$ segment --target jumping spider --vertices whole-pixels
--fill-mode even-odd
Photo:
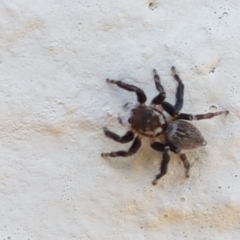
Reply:
[[[153,71],[153,75],[156,88],[159,93],[151,102],[150,106],[145,105],[147,98],[143,90],[133,85],[127,84],[121,81],[106,79],[107,83],[115,84],[121,88],[136,93],[139,104],[131,110],[131,115],[128,120],[131,128],[125,135],[120,136],[112,132],[105,127],[103,129],[106,136],[120,143],[126,143],[134,140],[128,151],[118,151],[107,153],[102,153],[101,156],[119,157],[126,157],[135,154],[141,146],[141,137],[147,137],[151,139],[151,147],[155,150],[163,152],[163,159],[160,168],[160,172],[155,178],[151,184],[155,185],[159,179],[167,173],[168,164],[170,160],[169,151],[179,154],[184,166],[186,170],[185,175],[189,178],[189,173],[190,165],[185,154],[180,151],[183,150],[189,150],[206,145],[206,142],[198,129],[192,124],[187,121],[209,119],[222,114],[228,114],[229,111],[219,111],[214,113],[210,113],[193,115],[184,113],[179,113],[183,106],[184,86],[179,76],[176,72],[175,67],[171,68],[174,79],[178,82],[178,85],[176,95],[176,102],[174,106],[165,101],[166,94],[162,85],[161,86],[160,78],[155,69]],[[164,114],[164,111],[170,115],[168,119]],[[162,142],[155,141],[157,139]]]

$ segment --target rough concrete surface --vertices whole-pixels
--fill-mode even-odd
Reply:
[[[239,0],[152,1],[144,0],[120,1],[28,0],[2,0],[0,8],[0,71],[1,75],[0,100],[0,195],[0,240],[63,240],[80,239],[153,240],[158,239],[175,240],[188,239],[207,240],[240,239],[240,120],[240,29]],[[152,69],[157,68],[167,93],[167,100],[174,104],[176,85],[170,70],[172,64],[176,67],[185,85],[185,101],[183,112],[198,113],[228,109],[231,114],[193,123],[200,129],[208,144],[187,154],[192,166],[189,179],[185,178],[183,166],[178,156],[172,154],[168,172],[154,187],[151,183],[159,169],[162,154],[151,149],[147,138],[137,154],[128,158],[101,158],[100,153],[120,149],[128,149],[129,144],[122,145],[106,138],[101,127],[106,126],[120,134],[126,133],[126,127],[120,125],[117,120],[124,104],[128,102],[136,102],[136,96],[132,93],[107,84],[105,78],[120,79],[145,89],[148,96],[148,104],[157,93],[152,77]]]

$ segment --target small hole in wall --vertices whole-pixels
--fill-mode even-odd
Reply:
[[[211,71],[208,72],[210,73],[214,73],[216,69],[216,67],[213,67]]]
[[[224,17],[228,16],[228,13],[227,12],[223,12],[222,15],[223,16],[218,17],[218,19],[222,19]]]
[[[216,105],[212,105],[209,107],[209,111],[214,112],[218,110],[218,109]]]
[[[185,198],[181,198],[181,200],[180,198],[181,202],[185,202]]]
[[[168,218],[168,214],[164,214],[163,216],[165,219]]]
[[[154,1],[151,1],[148,3],[149,9],[154,10],[156,7],[157,9],[157,2],[153,0]]]

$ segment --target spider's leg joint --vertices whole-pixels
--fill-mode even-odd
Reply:
[[[164,151],[166,151],[170,150],[170,146],[166,146],[164,149]]]

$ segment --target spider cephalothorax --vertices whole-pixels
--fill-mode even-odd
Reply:
[[[148,107],[143,105],[140,105],[133,109],[132,110],[132,114],[128,121],[131,125],[132,129],[133,129],[144,136],[149,137],[156,137],[162,134],[166,127],[166,119],[162,112],[152,107]]]
[[[128,120],[131,128],[124,136],[120,136],[110,131],[105,126],[104,131],[106,136],[120,143],[126,143],[134,140],[132,145],[128,151],[118,151],[107,153],[102,153],[102,156],[106,156],[115,157],[119,156],[124,157],[131,156],[137,152],[141,145],[141,138],[146,137],[151,138],[151,147],[156,150],[163,152],[163,159],[160,168],[160,173],[156,175],[153,184],[155,185],[160,178],[166,174],[168,164],[170,159],[169,155],[169,151],[179,153],[182,161],[186,170],[186,177],[189,177],[189,173],[190,165],[185,154],[180,151],[185,150],[189,150],[206,145],[206,142],[198,129],[192,124],[187,121],[195,120],[208,119],[229,112],[227,111],[220,111],[218,112],[194,115],[183,113],[179,113],[183,105],[184,86],[174,67],[171,68],[174,78],[178,83],[176,95],[176,102],[174,106],[165,101],[166,94],[163,87],[160,82],[160,78],[155,69],[153,72],[155,85],[159,93],[151,102],[150,106],[146,106],[145,103],[147,99],[145,93],[139,88],[133,85],[127,84],[121,81],[111,80],[107,79],[107,82],[118,85],[119,87],[136,93],[139,104],[131,110],[131,114]],[[171,116],[167,119],[164,114],[164,111]]]

